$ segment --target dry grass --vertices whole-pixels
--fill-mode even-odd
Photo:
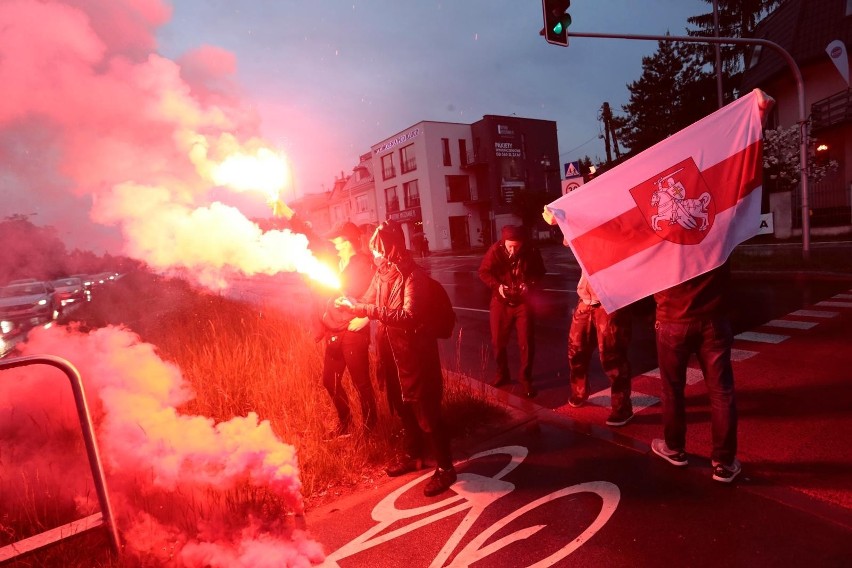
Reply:
[[[129,274],[105,289],[75,315],[85,330],[110,324],[127,326],[144,340],[156,346],[162,359],[176,363],[196,392],[196,398],[179,410],[223,421],[252,412],[269,421],[279,438],[297,448],[307,509],[363,485],[372,485],[385,476],[380,470],[397,448],[398,420],[390,416],[383,392],[376,387],[379,411],[378,425],[372,435],[357,434],[343,440],[323,441],[324,434],[336,425],[336,415],[321,382],[322,346],[313,341],[304,323],[265,307],[238,302],[213,294],[196,291],[180,280],[168,280],[142,272]],[[464,385],[449,383],[446,399],[447,420],[457,440],[477,431],[481,424],[499,422],[506,413]],[[53,565],[58,556],[63,565],[113,565],[110,559],[93,560],[90,547],[83,563],[77,564],[70,555],[77,540],[58,548],[47,556],[30,557],[28,565]],[[30,528],[20,532],[32,534],[53,523],[52,514],[34,504],[25,523]],[[351,401],[358,397],[346,380]],[[352,404],[355,420],[359,420],[357,404]],[[246,494],[245,499],[265,498]]]

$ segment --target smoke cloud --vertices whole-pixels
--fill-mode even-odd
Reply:
[[[268,217],[271,212],[265,202],[275,198],[266,180],[250,179],[249,175],[222,180],[215,178],[216,168],[233,155],[258,156],[276,154],[258,135],[260,122],[233,79],[238,65],[232,52],[205,44],[173,61],[156,53],[155,31],[171,17],[171,7],[162,0],[8,0],[0,4],[0,54],[0,84],[5,86],[0,102],[0,159],[8,169],[0,178],[0,198],[8,215],[29,215],[36,225],[53,225],[67,246],[124,254],[143,261],[160,271],[175,269],[207,286],[222,289],[233,275],[313,270],[302,265],[314,263],[305,237],[285,230],[263,233],[244,210],[250,202]],[[286,189],[287,179],[280,179],[276,190]]]
[[[152,347],[127,330],[109,326],[86,334],[69,327],[35,328],[20,349],[22,356],[49,353],[70,360],[82,375],[96,430],[117,522],[130,555],[164,562],[177,560],[182,566],[308,566],[323,559],[322,547],[284,518],[286,511],[302,511],[296,449],[278,440],[267,421],[260,421],[254,413],[216,424],[209,418],[181,413],[179,407],[194,398],[192,389],[175,366],[160,359]],[[21,498],[20,482],[32,475],[33,485],[50,492],[55,503],[73,503],[78,517],[98,510],[69,383],[62,372],[52,367],[35,365],[5,371],[0,387],[0,452],[8,475],[0,477],[0,501],[10,509],[32,506]],[[284,506],[270,514],[268,506],[235,512],[229,504],[235,493],[258,490],[271,492]]]

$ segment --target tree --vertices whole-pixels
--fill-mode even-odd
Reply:
[[[702,68],[697,58],[686,49],[683,43],[660,40],[655,54],[643,58],[643,72],[640,79],[626,86],[630,92],[629,102],[621,107],[627,116],[622,120],[614,120],[619,127],[619,138],[634,154],[653,145],[716,109],[706,92],[709,75]]]
[[[718,6],[719,36],[736,38],[751,37],[757,24],[767,15],[782,4],[784,0],[717,0]],[[736,89],[740,82],[745,65],[745,57],[750,47],[745,45],[720,45],[720,58],[722,63],[724,100],[728,102],[736,98]],[[690,17],[686,20],[696,28],[686,30],[689,36],[715,36],[713,9],[708,13]],[[712,69],[715,64],[715,46],[708,44],[691,44],[690,51],[704,64]],[[712,7],[713,0],[703,0]]]
[[[799,127],[795,125],[788,128],[769,129],[764,132],[764,140],[763,159],[764,175],[769,181],[765,184],[770,191],[785,191],[793,189],[799,182],[801,174],[800,161],[800,142]],[[817,182],[837,171],[839,166],[838,161],[832,160],[825,164],[819,164],[815,159],[813,144],[808,143],[808,178],[810,182]]]

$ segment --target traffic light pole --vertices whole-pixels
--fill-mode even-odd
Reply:
[[[805,112],[804,82],[798,66],[792,57],[783,47],[771,41],[757,38],[748,38],[677,36],[667,36],[632,34],[617,34],[569,32],[566,37],[579,37],[609,39],[643,40],[666,41],[674,42],[745,45],[756,45],[765,46],[774,50],[781,55],[793,73],[797,88],[800,140],[800,175],[802,214],[803,261],[808,261],[810,257],[810,217],[808,187],[807,136],[807,116]]]

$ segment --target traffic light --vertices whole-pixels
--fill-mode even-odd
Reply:
[[[568,46],[567,28],[571,25],[572,19],[570,15],[567,11],[570,5],[570,0],[542,0],[544,27],[540,32],[545,38],[548,43],[564,46]]]

